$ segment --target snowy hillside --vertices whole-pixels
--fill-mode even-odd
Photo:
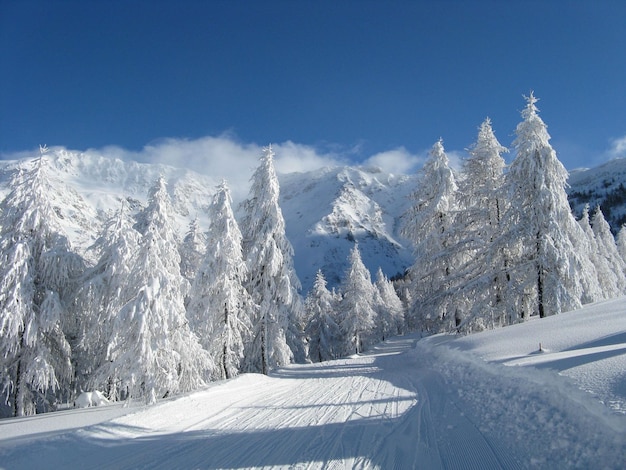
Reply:
[[[570,173],[568,193],[571,205],[577,217],[581,214],[585,204],[589,204],[591,210],[600,205],[605,217],[610,224],[614,233],[618,231],[622,224],[626,223],[626,159],[619,158],[610,161],[596,168],[575,170]]]
[[[362,355],[324,363],[288,366],[268,376],[245,374],[233,380],[213,383],[206,389],[149,406],[130,404],[66,411],[0,421],[0,467],[13,469],[30,468],[375,468],[553,468],[623,468],[626,456],[626,297],[589,306],[581,310],[466,337],[440,335],[421,340],[416,336],[395,337]]]
[[[398,238],[399,221],[409,202],[407,195],[414,188],[416,177],[396,176],[384,172],[377,168],[363,168],[345,167],[341,168],[329,168],[307,173],[294,173],[281,176],[281,205],[287,227],[287,234],[295,250],[295,266],[305,292],[311,287],[318,268],[322,270],[330,286],[336,286],[345,273],[349,252],[357,240],[364,264],[373,275],[380,266],[388,277],[403,273],[412,262],[412,255],[406,241]]]

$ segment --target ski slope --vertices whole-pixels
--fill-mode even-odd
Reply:
[[[393,338],[362,355],[321,364],[295,365],[276,371],[271,377],[247,373],[233,380],[211,384],[207,389],[147,406],[131,403],[0,421],[0,468],[14,469],[61,468],[125,469],[220,468],[426,468],[514,469],[531,468],[623,468],[626,457],[626,298],[589,306],[582,310],[463,338],[442,335],[421,339],[416,335]]]

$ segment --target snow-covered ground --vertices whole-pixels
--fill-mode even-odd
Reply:
[[[216,383],[204,390],[148,406],[135,403],[53,413],[33,417],[0,421],[0,468],[157,468],[476,468],[623,468],[626,461],[626,298],[589,306],[579,311],[466,337],[436,336],[420,340],[416,335],[390,339],[366,354],[322,364],[295,365],[278,370],[270,377],[248,374],[229,381]]]

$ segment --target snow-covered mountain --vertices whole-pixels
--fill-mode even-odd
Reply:
[[[415,187],[418,177],[389,174],[376,167],[335,167],[306,172],[279,175],[281,190],[281,207],[286,223],[287,235],[295,250],[294,263],[305,294],[310,289],[318,269],[322,270],[331,288],[339,284],[348,265],[348,254],[354,243],[358,241],[363,261],[373,274],[380,266],[388,277],[403,273],[412,263],[411,246],[399,234],[400,219],[410,203],[407,196]],[[102,224],[111,213],[121,207],[122,202],[134,212],[145,205],[149,188],[160,174],[165,177],[175,207],[180,236],[184,236],[192,219],[197,218],[201,228],[206,229],[208,222],[206,210],[220,178],[166,165],[140,163],[69,151],[59,148],[47,154],[45,163],[56,190],[50,197],[64,222],[64,227],[75,249],[89,260],[92,255],[88,249],[97,236]],[[592,207],[601,204],[606,217],[615,232],[626,220],[626,159],[616,159],[596,168],[571,172],[568,191],[574,212],[578,216],[587,202]],[[17,161],[0,161],[0,198],[6,195],[11,175],[30,159]]]
[[[626,223],[626,159],[618,158],[591,169],[582,169],[571,171],[568,182],[570,186],[567,190],[572,208],[576,216],[580,216],[585,205],[589,203],[590,211],[600,204],[605,217],[610,224],[614,232],[618,231],[622,224]]]
[[[287,234],[295,250],[295,266],[305,291],[312,285],[316,271],[321,268],[330,286],[337,285],[344,274],[350,249],[358,242],[364,263],[374,275],[379,266],[388,277],[403,273],[411,263],[411,252],[405,240],[401,239],[398,233],[400,218],[406,209],[408,202],[407,194],[414,188],[415,177],[389,175],[377,168],[364,168],[345,167],[341,168],[328,168],[306,173],[295,173],[281,176],[281,206],[286,222]]]
[[[406,243],[398,237],[398,222],[408,203],[406,196],[415,184],[415,177],[389,175],[376,168],[345,168],[326,168],[311,172],[279,175],[281,190],[281,206],[286,222],[287,235],[295,250],[294,263],[305,294],[311,286],[317,270],[322,269],[331,286],[338,284],[347,266],[348,253],[356,240],[359,244],[364,262],[373,273],[380,267],[390,277],[402,272],[410,265],[411,253]],[[134,212],[145,205],[149,188],[160,174],[166,179],[176,213],[180,236],[184,236],[192,219],[197,218],[201,228],[206,229],[208,222],[206,210],[220,178],[208,176],[174,167],[125,161],[56,149],[45,156],[48,177],[54,181],[55,192],[49,196],[54,202],[55,209],[64,222],[64,228],[75,249],[89,260],[92,255],[88,248],[96,238],[104,220],[124,204]],[[20,166],[29,164],[32,160],[0,161],[0,197],[6,196],[11,176]]]

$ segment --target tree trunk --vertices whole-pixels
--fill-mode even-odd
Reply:
[[[268,363],[266,343],[267,337],[267,317],[265,313],[262,318],[261,341],[261,356],[262,364],[261,371],[262,369],[262,374],[267,375]]]
[[[538,311],[540,319],[545,317],[544,304],[544,288],[543,271],[543,267],[540,262],[541,250],[541,246],[540,233],[538,232],[536,236],[536,252],[537,260],[536,264],[537,272],[537,291]]]
[[[24,385],[23,381],[22,364],[22,359],[21,355],[23,350],[24,344],[24,332],[20,331],[20,337],[19,358],[17,362],[15,380],[15,386],[13,404],[13,416],[24,416],[24,391],[23,389]]]
[[[545,318],[544,301],[544,288],[543,275],[541,266],[538,267],[537,288],[538,306],[539,318]]]

